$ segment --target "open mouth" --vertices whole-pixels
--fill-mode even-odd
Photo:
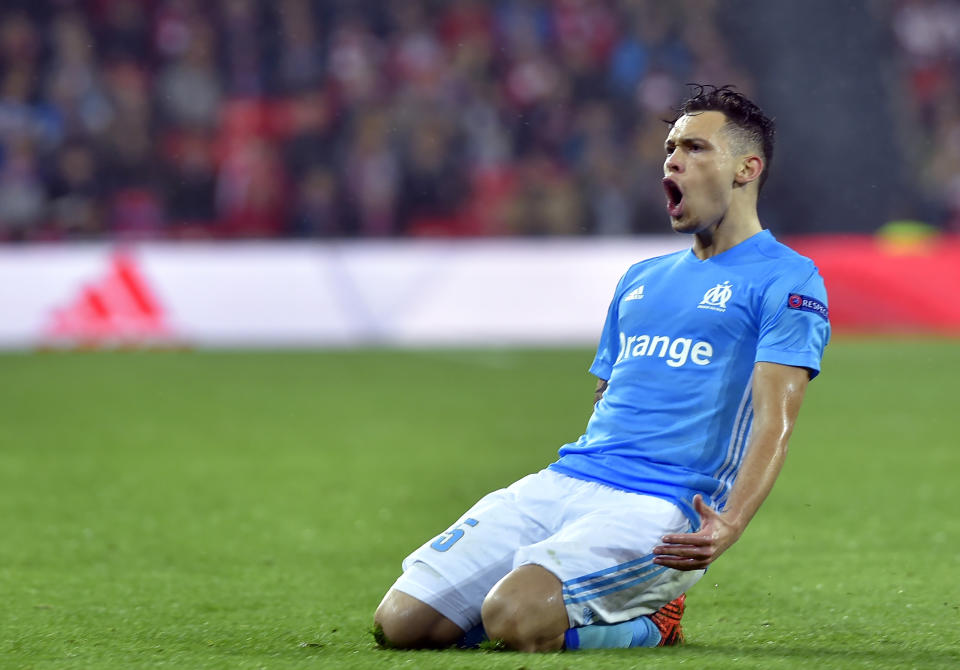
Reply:
[[[679,216],[682,212],[683,192],[677,183],[672,178],[665,178],[662,183],[667,197],[667,211],[673,217]]]

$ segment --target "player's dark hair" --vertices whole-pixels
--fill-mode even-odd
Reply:
[[[681,116],[697,112],[718,111],[725,115],[728,123],[735,127],[745,140],[761,149],[764,166],[758,185],[761,190],[766,181],[774,153],[775,125],[773,119],[769,118],[755,103],[729,85],[718,87],[710,85],[691,84],[693,94],[677,108],[678,115],[670,122],[672,126]]]

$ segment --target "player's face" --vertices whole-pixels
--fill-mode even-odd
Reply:
[[[722,112],[708,111],[682,116],[673,126],[665,142],[664,187],[667,197],[667,207],[673,229],[679,232],[694,233],[705,231],[723,219],[731,202],[736,171],[735,158],[731,151],[730,140],[723,128],[727,119]]]

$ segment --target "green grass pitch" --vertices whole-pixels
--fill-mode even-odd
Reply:
[[[956,506],[960,464],[960,340],[839,338],[828,348],[823,375],[810,386],[784,473],[767,503],[744,536],[689,594],[685,648],[536,655],[481,651],[401,652],[376,649],[368,633],[373,611],[408,551],[442,530],[478,497],[550,462],[560,444],[578,437],[589,414],[594,382],[586,371],[590,351],[357,351],[246,353],[155,352],[4,354],[0,364],[0,668],[599,668],[960,668],[960,517]]]

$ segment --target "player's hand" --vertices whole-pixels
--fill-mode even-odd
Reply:
[[[701,529],[695,533],[675,534],[665,535],[662,539],[663,544],[654,547],[654,563],[679,570],[693,570],[704,569],[717,558],[740,537],[742,530],[737,528],[722,515],[706,505],[700,495],[695,495],[693,505],[701,520]]]

